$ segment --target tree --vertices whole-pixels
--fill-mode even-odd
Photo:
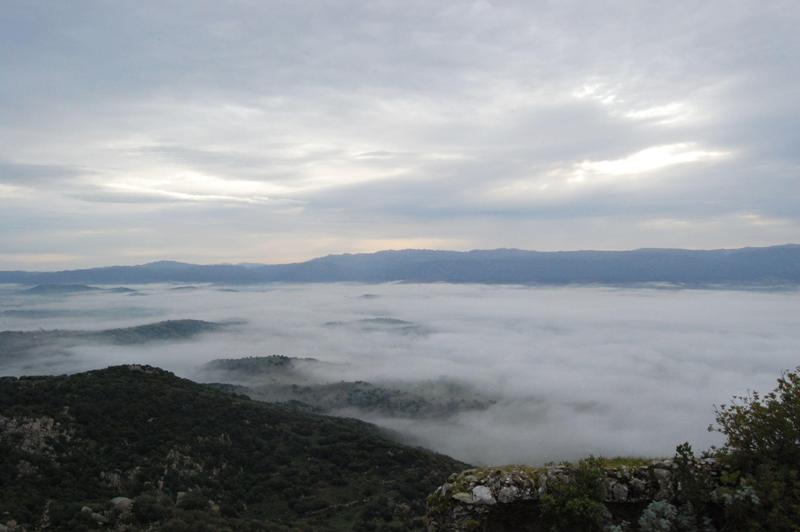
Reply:
[[[792,372],[786,372],[778,380],[776,389],[764,395],[754,392],[734,398],[733,403],[716,407],[716,425],[709,428],[725,434],[727,441],[717,454],[722,463],[730,468],[729,476],[740,485],[754,489],[759,503],[756,510],[748,514],[747,529],[754,530],[787,531],[800,529],[800,416],[800,366]]]

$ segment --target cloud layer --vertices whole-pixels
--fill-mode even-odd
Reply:
[[[122,363],[145,362],[197,379],[197,367],[214,358],[278,354],[332,361],[332,380],[366,380],[374,383],[436,379],[443,376],[467,382],[500,401],[487,411],[462,413],[444,422],[367,418],[413,438],[415,442],[474,463],[532,463],[577,458],[588,454],[670,456],[678,443],[688,440],[701,449],[720,441],[705,429],[713,420],[713,407],[749,390],[770,390],[781,371],[795,367],[800,346],[800,302],[797,292],[702,290],[620,289],[594,287],[532,288],[465,285],[341,285],[285,285],[226,292],[214,287],[177,291],[155,285],[142,288],[136,296],[107,293],[54,298],[3,294],[0,313],[0,329],[85,329],[119,327],[172,318],[248,321],[229,332],[211,334],[192,342],[125,347],[87,346],[72,349],[72,356],[42,367],[39,360],[0,368],[0,374],[77,371]],[[357,323],[376,318],[401,319],[419,326],[409,335],[403,327],[330,327],[330,322]]]
[[[489,1],[289,2],[202,1],[33,3],[14,0],[5,4],[0,25],[0,203],[0,268],[54,268],[171,258],[201,262],[299,260],[331,252],[413,247],[627,248],[641,246],[709,247],[774,244],[798,240],[798,62],[800,9],[795,2],[602,2]]]

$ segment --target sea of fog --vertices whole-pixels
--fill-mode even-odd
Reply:
[[[369,421],[394,429],[422,445],[475,464],[539,463],[596,455],[668,456],[684,440],[701,449],[720,442],[719,435],[706,431],[714,416],[714,406],[750,390],[770,390],[781,371],[800,365],[800,291],[695,290],[598,287],[525,287],[435,284],[310,284],[243,287],[150,285],[136,287],[136,294],[98,293],[51,296],[22,295],[16,286],[0,286],[0,330],[101,329],[185,318],[215,321],[242,320],[225,332],[207,334],[193,341],[128,347],[95,345],[74,348],[55,365],[37,368],[35,359],[0,366],[0,375],[73,372],[125,363],[148,363],[192,379],[200,365],[214,358],[280,354],[347,364],[347,380],[386,381],[417,381],[445,376],[469,383],[499,399],[497,404],[485,411],[460,413],[448,419],[431,421],[368,417]],[[403,327],[362,327],[359,319],[390,318],[411,322]]]

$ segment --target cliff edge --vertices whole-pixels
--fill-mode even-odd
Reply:
[[[479,530],[487,531],[602,530],[619,532],[630,530],[662,530],[656,526],[648,526],[649,522],[667,523],[671,520],[697,520],[685,503],[687,492],[699,489],[718,505],[719,512],[712,510],[705,523],[696,523],[698,531],[713,526],[715,514],[720,513],[727,499],[732,496],[722,484],[723,468],[712,458],[669,459],[648,461],[635,459],[590,459],[574,464],[553,465],[537,468],[522,466],[469,469],[451,476],[428,499],[427,525],[430,532]],[[702,479],[702,485],[697,484],[696,479]]]

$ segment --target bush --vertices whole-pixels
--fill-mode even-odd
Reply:
[[[138,523],[145,524],[162,521],[168,516],[169,512],[156,498],[151,495],[144,494],[135,498],[132,510],[133,515]]]
[[[172,518],[161,526],[161,532],[190,532],[190,527],[185,521],[176,518]]]
[[[676,494],[677,512],[675,518],[677,530],[698,531],[697,523],[704,523],[704,529],[712,529],[709,524],[711,515],[716,513],[717,502],[713,496],[717,483],[695,455],[688,442],[677,446],[674,460],[676,467],[674,472],[673,485]]]
[[[177,505],[178,508],[185,510],[208,510],[209,506],[209,499],[200,493],[196,492],[188,492],[179,498]]]
[[[672,532],[675,528],[675,521],[679,512],[676,507],[668,502],[660,500],[649,504],[642,513],[638,521],[639,529],[646,532]]]
[[[727,479],[738,484],[739,489],[725,494],[732,502],[729,506],[729,519],[742,520],[736,525],[742,530],[797,531],[800,524],[800,479],[797,472],[800,467],[800,367],[791,372],[787,372],[780,377],[774,390],[764,395],[755,392],[735,398],[731,404],[716,407],[716,426],[709,427],[726,435],[727,441],[717,454],[722,463],[730,468]],[[742,502],[748,503],[749,511],[745,513],[740,511]]]
[[[570,480],[562,481],[555,479],[549,480],[547,493],[541,497],[541,517],[546,529],[553,530],[588,531],[599,530],[608,514],[608,510],[602,502],[605,494],[605,490],[603,482],[604,474],[601,460],[591,457],[579,462],[574,468],[574,474]]]

